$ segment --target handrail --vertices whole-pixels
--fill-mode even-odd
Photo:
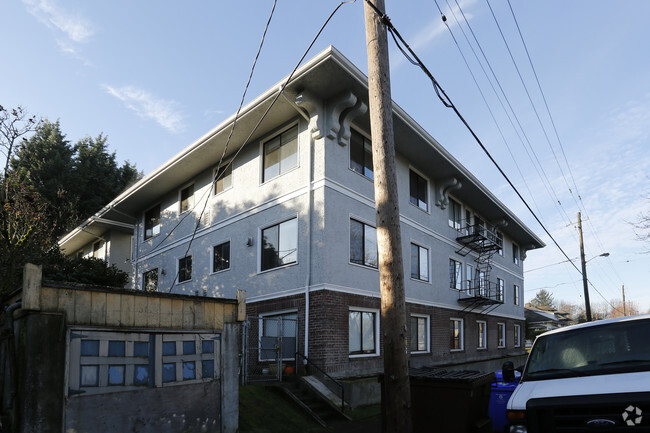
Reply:
[[[316,364],[310,360],[304,355],[296,351],[296,362],[300,357],[308,365],[318,371],[323,378],[328,379],[331,384],[336,385],[337,389],[340,391],[340,395],[326,383],[324,383],[331,391],[338,395],[341,399],[341,412],[345,412],[345,390],[343,385],[338,381],[332,377],[323,370]],[[296,368],[296,373],[298,373],[298,368]]]

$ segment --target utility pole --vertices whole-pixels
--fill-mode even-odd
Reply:
[[[385,13],[384,0],[366,0],[364,7],[368,63],[368,78],[370,121],[372,138],[377,235],[381,298],[381,328],[383,336],[384,356],[384,374],[382,402],[382,432],[411,433],[410,388],[407,358],[404,277],[401,243],[400,217],[396,176],[392,102],[390,88],[387,31],[382,17],[375,10]]]
[[[586,265],[584,249],[583,236],[582,226],[581,221],[581,214],[579,211],[577,215],[578,219],[578,225],[580,244],[580,250],[582,270],[583,285],[585,302],[586,319],[588,322],[592,321],[590,303],[589,299],[588,282],[586,270]]]
[[[624,285],[622,285],[622,292],[623,310],[623,315],[626,316],[627,316],[626,307],[626,303],[625,294]]]

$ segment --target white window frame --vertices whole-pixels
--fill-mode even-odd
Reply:
[[[430,353],[430,315],[418,314],[414,313],[410,314],[409,321],[409,340],[412,335],[410,331],[411,319],[415,318],[416,319],[425,319],[425,350],[419,350],[411,351],[411,344],[409,341],[409,350],[411,354],[415,354]]]
[[[175,279],[177,284],[183,284],[192,281],[193,277],[193,274],[194,266],[192,254],[188,254],[182,257],[178,257],[176,261],[176,277]],[[189,257],[192,265],[192,268],[190,274],[190,278],[182,281],[180,279],[181,275],[180,274],[181,266],[180,261]]]
[[[352,161],[351,150],[352,152],[352,136],[350,142],[348,153],[348,169],[354,173],[374,183],[374,165],[372,172],[373,176],[371,178],[365,174],[365,164],[363,168],[364,172],[363,173],[353,169],[351,165]],[[371,138],[367,134],[363,133],[355,128],[351,128],[351,134],[359,134],[364,141],[364,153],[365,151],[365,140],[371,142]],[[372,150],[370,156],[370,160],[372,163]]]
[[[212,253],[210,263],[211,274],[220,273],[228,271],[232,268],[232,243],[230,237],[220,242],[215,243],[211,249]],[[215,271],[214,262],[215,248],[222,245],[228,243],[229,245],[229,254],[228,267],[224,269],[216,270]]]
[[[513,242],[512,244],[513,252],[513,263],[518,266],[519,266],[521,262],[520,255],[520,248],[517,244]]]
[[[450,289],[459,291],[462,290],[463,272],[463,263],[450,256],[448,265],[449,275],[450,280],[449,281],[449,287]],[[451,262],[454,262],[454,280],[453,282],[451,278]],[[456,283],[453,287],[452,284],[454,282]]]
[[[157,292],[158,290],[158,285],[160,277],[159,269],[156,267],[143,272],[142,275],[142,291],[149,291],[145,288],[147,287],[147,282],[146,275],[155,271],[156,275],[156,289],[148,292]]]
[[[478,320],[476,321],[477,325],[477,350],[487,350],[487,343],[488,345],[487,336],[487,321]],[[480,323],[483,327],[482,333],[479,325]]]
[[[452,348],[451,341],[451,325],[450,328],[450,332],[449,336],[450,338],[450,342],[449,346],[451,352],[459,352],[464,351],[464,339],[465,335],[464,328],[464,319],[460,318],[456,318],[452,317],[451,319],[450,317],[450,325],[455,322],[459,323],[460,324],[459,329],[460,333],[459,338],[459,343],[460,347],[458,348]]]
[[[222,163],[221,167],[225,167],[226,171],[230,170],[230,184],[228,187],[224,187],[222,191],[217,192],[217,178],[216,180],[217,173],[220,167],[215,168],[212,173],[211,184],[211,195],[216,196],[221,194],[233,188],[234,182],[233,176],[234,170],[234,162],[231,158],[231,160]],[[221,180],[224,180],[223,176]]]
[[[426,213],[429,213],[430,205],[431,202],[430,197],[430,182],[428,177],[424,176],[421,172],[410,166],[409,169],[409,203],[413,206],[417,208]],[[424,207],[421,206],[419,202],[416,204],[411,201],[413,197],[411,189],[411,172],[420,178],[425,181],[425,198]]]
[[[348,357],[353,358],[374,357],[379,356],[380,352],[380,318],[379,309],[374,309],[362,307],[357,307],[349,306],[348,311]],[[366,312],[375,314],[374,327],[375,325],[374,334],[375,351],[367,353],[350,353],[349,346],[349,338],[350,334],[349,323],[349,313],[354,311],[363,313]]]
[[[449,227],[454,228],[452,229],[458,230],[462,228],[463,207],[461,203],[449,196],[448,213],[448,223]],[[453,215],[459,219],[452,220],[450,217],[450,213],[454,204],[458,205],[458,211],[459,209],[458,215]]]
[[[294,121],[286,126],[277,130],[260,140],[260,174],[261,184],[264,184],[276,179],[300,167],[300,125],[298,121]],[[264,168],[266,154],[265,153],[265,144],[295,127],[296,129],[296,165],[283,171],[280,168],[278,175],[268,178],[265,177],[265,166]]]
[[[497,300],[503,303],[505,302],[505,280],[501,278],[497,277]]]
[[[412,272],[410,272],[410,279],[421,282],[427,282],[427,283],[431,282],[431,261],[430,248],[429,248],[411,240],[411,245],[418,248],[418,268],[420,272],[418,273],[418,277],[413,277]],[[421,250],[425,250],[426,252],[427,279],[419,278],[421,272],[420,263],[421,265],[420,258]],[[409,250],[409,254],[412,261],[412,257]],[[411,265],[412,268],[412,262]]]
[[[98,240],[92,244],[92,257],[97,259],[106,260],[106,247],[107,243],[104,239],[100,239]],[[96,250],[95,246],[98,245],[97,249]]]
[[[71,328],[67,335],[66,350],[68,358],[68,366],[66,374],[65,398],[75,398],[79,396],[148,389],[181,385],[202,383],[208,380],[221,380],[221,334],[212,332],[178,333],[170,332],[160,333],[151,331],[143,332],[119,332],[96,329]],[[97,385],[82,386],[81,375],[83,366],[96,367]],[[108,376],[111,367],[123,367],[123,384],[108,385]],[[96,355],[82,355],[82,340],[97,341],[98,350]],[[108,356],[109,341],[124,343],[124,356]],[[138,367],[146,367],[148,374],[147,384],[136,385],[134,380],[135,370]],[[176,381],[163,382],[163,364],[174,364]],[[193,362],[195,378],[183,380],[183,364]],[[163,355],[163,342],[175,342],[177,355]],[[135,355],[134,342],[147,343],[147,356]],[[203,377],[202,361],[212,361],[213,377]],[[195,354],[183,354],[183,342],[195,342]],[[203,353],[203,341],[213,341],[212,352]]]
[[[520,306],[520,286],[516,284],[514,284],[513,287],[514,301],[514,305]]]
[[[504,256],[504,251],[503,247],[504,243],[504,237],[502,232],[498,231],[495,232],[497,239],[501,239],[501,246],[498,250],[498,255],[502,257]]]
[[[352,215],[351,214],[349,218],[348,237],[348,242],[349,244],[348,253],[349,264],[363,267],[369,269],[373,269],[378,271],[379,265],[378,263],[379,259],[378,249],[376,254],[377,260],[377,265],[373,266],[370,264],[366,264],[365,258],[365,254],[363,263],[352,262],[351,258],[352,247],[351,238],[352,220],[363,225],[363,237],[362,241],[364,248],[365,253],[366,240],[367,237],[366,232],[366,227],[369,227],[375,230],[375,238],[374,242],[377,246],[376,228],[375,226],[362,219]]]
[[[514,324],[513,331],[514,329],[514,347],[518,348],[521,347],[521,326],[518,324]]]
[[[502,349],[502,348],[506,348],[507,343],[506,342],[506,327],[505,323],[501,322],[497,322],[497,348]]]
[[[280,219],[273,223],[258,228],[258,243],[259,247],[257,251],[258,253],[258,274],[285,268],[291,266],[296,266],[299,262],[299,237],[300,229],[299,224],[300,222],[297,214],[288,218]],[[263,241],[263,231],[278,226],[279,231],[279,226],[294,219],[296,222],[296,249],[295,253],[296,257],[295,261],[277,266],[266,269],[262,269],[263,259],[262,260],[264,242]]]
[[[187,212],[192,211],[195,205],[196,186],[194,182],[191,182],[178,189],[178,213],[183,214]],[[183,192],[190,188],[192,188],[192,193],[190,197],[188,197],[188,202],[187,209],[183,210],[183,206],[182,197]]]
[[[162,207],[161,203],[159,203],[150,207],[144,211],[143,216],[143,241],[146,241],[160,235],[161,231],[162,221]],[[155,208],[158,208],[158,224],[152,227],[152,234],[149,236],[147,236],[147,214]]]

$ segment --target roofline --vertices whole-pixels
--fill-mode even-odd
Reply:
[[[330,45],[297,69],[293,75],[289,74],[242,108],[239,113],[233,114],[211,130],[180,151],[152,172],[124,191],[78,227],[64,236],[59,241],[60,245],[70,240],[85,227],[93,222],[98,221],[101,217],[142,188],[155,180],[171,167],[190,156],[196,150],[233,124],[236,118],[242,117],[273,97],[291,83],[299,78],[322,62],[330,58],[337,63],[366,89],[368,88],[368,77],[355,65],[334,47]],[[547,245],[529,228],[436,140],[397,104],[393,101],[393,113],[415,131],[439,153],[456,170],[466,177],[514,222],[518,225],[538,244],[533,246],[537,248]],[[525,244],[519,247],[526,248]],[[287,81],[290,76],[292,81]]]

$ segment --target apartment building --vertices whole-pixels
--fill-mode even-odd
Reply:
[[[94,255],[99,248],[104,259],[130,273],[132,289],[232,298],[239,289],[247,292],[247,311],[250,316],[294,320],[298,327],[286,336],[292,345],[283,356],[291,357],[294,349],[332,374],[349,377],[382,371],[380,300],[375,221],[373,176],[366,76],[332,46],[300,67],[287,83],[286,78],[244,107],[238,118],[232,116],[117,197],[93,217],[61,239],[60,244],[66,255]],[[411,365],[463,365],[493,362],[524,354],[523,262],[528,252],[545,244],[444,148],[395,103],[394,127]],[[274,337],[283,332],[276,326],[260,326],[260,335]]]

